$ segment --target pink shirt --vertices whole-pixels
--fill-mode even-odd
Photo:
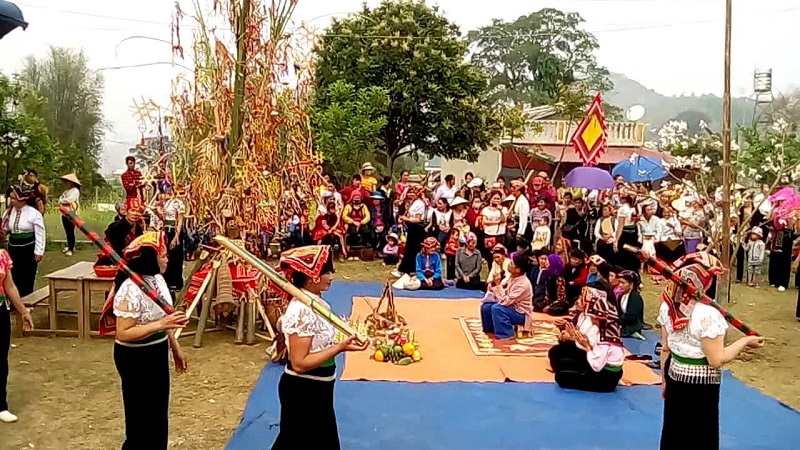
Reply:
[[[528,277],[524,275],[510,278],[505,287],[501,286],[495,286],[491,288],[493,294],[500,305],[512,307],[519,313],[528,316],[532,314],[533,310],[532,300],[533,296],[533,291],[532,286]]]

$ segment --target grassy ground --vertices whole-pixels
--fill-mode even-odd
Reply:
[[[56,449],[104,450],[118,447],[122,439],[123,422],[118,378],[112,361],[112,341],[97,339],[87,342],[66,338],[27,338],[15,340],[10,356],[9,402],[20,418],[19,424],[0,426],[0,450]],[[192,349],[191,340],[182,340],[191,368],[187,374],[173,377],[171,408],[171,448],[201,449],[222,449],[239,422],[245,402],[266,360],[263,344],[252,346],[235,346],[230,331],[206,334],[202,349]],[[759,352],[746,354],[730,366],[734,374],[745,382],[794,407],[800,407],[800,380],[795,376],[800,365],[797,355],[800,328],[794,319],[796,291],[792,290],[782,293],[766,288],[756,290],[737,285],[733,289],[731,311],[757,330],[769,337],[766,347]],[[387,270],[378,263],[347,262],[337,264],[336,280],[384,281]],[[95,251],[87,246],[69,259],[56,251],[49,251],[40,268],[40,275],[66,266],[80,260],[93,260]],[[648,284],[645,290],[647,321],[653,324],[658,306],[659,288]],[[738,332],[731,331],[728,338],[738,338]]]

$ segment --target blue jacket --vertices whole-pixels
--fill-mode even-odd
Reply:
[[[427,270],[433,271],[433,279],[442,279],[442,263],[440,255],[437,253],[426,255],[421,252],[416,257],[416,276],[421,281],[426,279],[424,272]]]

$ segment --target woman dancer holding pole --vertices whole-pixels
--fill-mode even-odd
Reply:
[[[168,445],[168,421],[170,378],[168,349],[171,349],[177,372],[184,372],[187,368],[187,362],[173,333],[177,329],[185,327],[187,320],[185,313],[177,311],[168,316],[124,272],[120,271],[114,283],[113,312],[116,318],[116,335],[114,349],[114,361],[120,376],[125,418],[125,441],[122,446],[122,450],[166,450]],[[171,304],[170,290],[161,274],[167,267],[167,247],[162,233],[149,232],[137,238],[125,249],[123,257],[127,260],[129,268],[156,287],[162,298]]]
[[[734,359],[745,347],[758,348],[763,346],[763,338],[759,336],[746,336],[725,347],[724,340],[728,325],[723,315],[717,309],[695,300],[673,282],[669,282],[664,292],[658,320],[662,325],[662,396],[664,400],[664,415],[660,446],[662,450],[682,449],[688,447],[710,449],[719,449],[719,402],[722,367]],[[708,291],[717,275],[724,270],[719,261],[709,253],[701,252],[688,255],[676,261],[677,273],[692,284],[697,290]]]
[[[333,343],[337,333],[333,325],[316,314],[313,309],[296,299],[292,299],[280,320],[279,327],[285,338],[289,359],[279,383],[278,390],[281,410],[280,417],[280,431],[271,449],[276,450],[298,448],[298,443],[306,441],[312,431],[315,449],[333,450],[341,448],[334,409],[333,396],[336,369],[334,357],[340,353],[348,351],[364,351],[369,344],[358,345],[354,336],[339,343]],[[331,287],[334,269],[329,246],[316,245],[296,248],[281,254],[280,267],[289,281],[324,306],[331,308],[320,296]]]

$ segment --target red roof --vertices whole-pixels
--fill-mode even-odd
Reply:
[[[507,167],[515,167],[527,163],[532,159],[538,162],[545,162],[548,157],[556,162],[561,158],[562,148],[564,153],[562,162],[582,164],[582,161],[571,145],[567,145],[565,149],[562,145],[532,145],[528,144],[522,145],[516,144],[514,149],[508,147],[503,151],[502,166]],[[640,147],[625,147],[609,146],[598,161],[598,165],[614,165],[621,161],[629,159],[633,153],[668,162],[674,161],[671,156]],[[545,157],[537,157],[537,153]]]

